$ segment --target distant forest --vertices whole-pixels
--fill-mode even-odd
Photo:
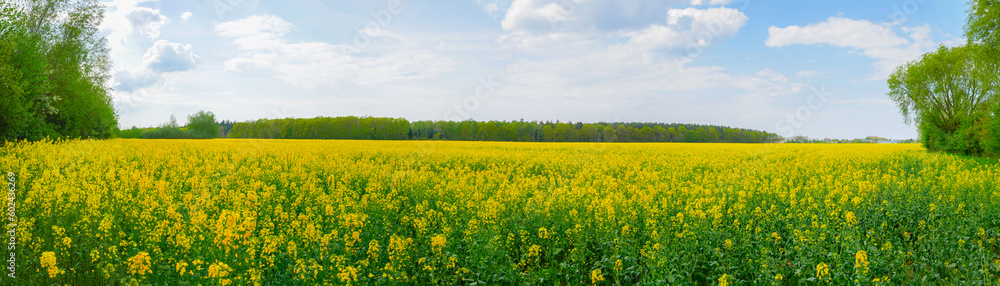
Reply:
[[[348,117],[320,117],[308,119],[263,119],[247,122],[221,122],[220,137],[237,138],[313,139],[416,140],[497,141],[542,142],[711,142],[760,143],[779,142],[782,138],[776,134],[753,130],[710,125],[682,124],[605,122],[591,123],[520,121],[417,121],[411,122],[401,118]]]

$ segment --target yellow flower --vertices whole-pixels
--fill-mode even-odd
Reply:
[[[290,241],[287,247],[287,252],[293,257],[297,257],[297,246],[295,242],[294,241]]]
[[[138,254],[128,259],[129,264],[129,268],[128,272],[133,275],[144,275],[148,273],[151,273],[150,268],[150,258],[147,252],[139,252]]]
[[[719,286],[727,286],[730,284],[729,279],[730,281],[730,277],[728,274],[724,274],[718,279],[719,283]]]
[[[338,275],[337,275],[341,282],[348,282],[357,281],[357,276],[358,270],[355,268],[351,266],[347,266],[347,267],[341,269]]]
[[[377,261],[379,257],[380,247],[380,246],[377,240],[371,240],[369,244],[369,246],[367,252],[369,259],[374,260],[372,261]]]
[[[65,235],[65,229],[55,225],[54,224],[51,228],[53,231],[54,236],[58,237],[61,236]]]
[[[828,281],[830,277],[829,266],[825,263],[822,262],[816,265],[816,277],[821,280],[825,279],[823,278],[825,277]]]
[[[232,269],[226,264],[222,262],[217,262],[210,265],[208,269],[208,278],[220,278],[228,276]]]
[[[189,264],[187,262],[181,261],[176,264],[176,269],[182,276],[184,273],[186,268]]]
[[[855,256],[855,265],[856,271],[860,274],[867,274],[869,269],[868,267],[869,263],[868,261],[867,254],[864,250],[859,250]]]
[[[543,228],[539,228],[538,233],[539,238],[544,239],[548,239],[549,236],[548,231],[546,228],[542,227]]]
[[[852,226],[857,224],[857,219],[854,213],[850,211],[846,213],[845,217],[845,221],[847,224],[848,225]]]
[[[601,270],[599,269],[593,269],[590,276],[591,278],[592,284],[596,284],[597,282],[604,281],[604,278]]]
[[[541,246],[534,244],[533,245],[529,247],[528,256],[531,257],[540,257],[541,247]]]
[[[432,238],[431,243],[432,249],[433,249],[438,252],[439,252],[445,247],[447,242],[447,238],[442,234],[439,234],[433,237]]]
[[[50,278],[55,278],[58,274],[65,273],[63,270],[61,270],[56,266],[57,262],[56,257],[54,252],[43,252],[40,259],[40,263],[42,267],[46,268]]]
[[[600,284],[625,274],[624,265],[652,266],[670,254],[666,246],[687,249],[709,240],[716,254],[741,256],[749,245],[769,252],[741,263],[759,268],[757,283],[783,283],[786,256],[826,257],[819,249],[872,249],[877,261],[883,253],[904,261],[920,260],[911,251],[939,239],[955,244],[955,249],[935,249],[930,258],[941,259],[945,251],[958,258],[975,258],[977,250],[997,248],[996,228],[962,223],[980,221],[989,204],[973,198],[996,197],[998,168],[987,168],[941,154],[923,152],[919,145],[638,144],[431,142],[434,150],[416,150],[423,142],[311,140],[243,140],[171,141],[114,139],[69,141],[58,143],[11,143],[0,163],[24,174],[36,202],[38,213],[52,216],[49,221],[81,220],[69,229],[28,219],[19,223],[42,232],[24,232],[25,248],[37,250],[27,260],[34,279],[72,281],[93,277],[120,283],[171,283],[146,280],[166,274],[181,284],[259,285],[263,269],[289,268],[288,278],[307,284],[407,283],[460,281],[514,268],[536,278],[550,279],[556,274],[538,271],[563,264],[590,267],[592,272],[578,274],[578,282]],[[821,258],[835,264],[816,263],[813,280],[829,283],[835,271],[840,282],[891,284],[864,252],[856,250],[854,275],[848,260]],[[716,133],[690,130],[685,134],[663,131],[600,130],[595,134],[562,123],[549,127],[593,140],[625,134],[643,137],[712,136]],[[457,264],[510,254],[521,253],[508,265],[472,272]],[[755,278],[722,270],[706,276],[710,284],[736,285]],[[940,225],[961,227],[967,236],[930,237]],[[587,244],[599,237],[606,259],[597,267]],[[925,214],[919,217],[891,218],[910,202]],[[1000,270],[999,257],[987,256],[978,264],[992,274]],[[414,127],[432,133],[441,127],[401,122],[400,130]],[[911,193],[907,198],[883,198],[883,189]],[[280,132],[310,133],[320,131],[273,126]],[[743,141],[722,129],[720,141]],[[899,172],[910,166],[927,166],[917,173]],[[666,273],[650,272],[648,281],[659,281]],[[83,155],[96,152],[103,155],[78,161]],[[152,273],[152,255],[157,255],[157,273]],[[533,131],[525,140],[549,135]],[[133,222],[135,227],[119,228],[120,222]],[[513,219],[524,206],[533,209]],[[790,278],[792,284],[804,277],[807,273]],[[617,255],[632,252],[636,260]],[[94,238],[83,242],[70,237]],[[472,246],[478,251],[459,251]]]

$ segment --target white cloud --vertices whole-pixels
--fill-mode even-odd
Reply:
[[[289,32],[292,24],[278,17],[269,15],[263,16],[254,15],[250,17],[234,21],[216,24],[214,29],[219,35],[224,37],[233,38],[233,42],[241,49],[246,50],[274,50],[286,45],[283,36]]]
[[[180,17],[184,20],[187,20],[193,16],[192,12],[183,12]]]
[[[504,48],[517,50],[530,53],[556,55],[560,54],[565,55],[574,53],[578,50],[588,50],[603,43],[604,38],[593,34],[569,33],[550,33],[537,35],[524,32],[515,32],[502,35],[496,41]]]
[[[683,10],[673,9],[668,11],[666,25],[655,24],[641,31],[626,33],[630,38],[629,44],[633,45],[644,51],[670,51],[679,52],[693,46],[704,48],[716,44],[737,34],[747,23],[748,17],[738,10],[729,8],[715,8],[703,9],[688,8]]]
[[[198,56],[194,54],[193,47],[190,45],[175,43],[165,40],[159,40],[150,48],[149,48],[143,57],[144,61],[144,67],[157,73],[186,71],[195,67],[200,60]]]
[[[787,76],[783,75],[772,70],[768,68],[765,69],[760,71],[756,74],[759,77],[767,79],[771,81],[778,82],[788,82],[789,80]]]
[[[567,32],[578,33],[600,31],[615,31],[640,29],[662,21],[663,13],[675,5],[712,5],[729,4],[730,0],[713,0],[709,1],[689,0],[664,0],[658,1],[640,0],[514,0],[501,23],[502,28],[509,32],[520,32],[532,34]]]
[[[276,78],[304,88],[313,88],[323,85],[335,87],[347,82],[362,85],[376,84],[389,81],[422,79],[433,78],[451,70],[454,63],[449,59],[425,50],[411,49],[407,44],[410,40],[383,30],[378,38],[403,44],[386,51],[381,51],[372,46],[368,46],[364,56],[348,52],[357,47],[317,42],[290,43],[285,37],[293,25],[278,17],[272,16],[253,16],[244,19],[216,24],[215,31],[221,36],[231,38],[236,47],[246,53],[225,62],[227,70],[238,72],[242,71],[261,70],[274,72]]]
[[[501,9],[501,2],[498,0],[475,0],[478,5],[480,5],[484,11],[491,15],[496,15]]]
[[[137,34],[151,40],[159,38],[161,28],[169,23],[169,19],[160,13],[161,10],[137,6],[141,4],[151,2],[157,2],[157,0],[116,0],[106,3],[107,9],[104,20],[100,26],[100,29],[107,32],[107,39],[112,53],[125,51],[129,37]]]
[[[601,31],[596,28],[597,22],[606,21],[629,21],[625,16],[607,20],[605,16],[583,17],[551,23],[559,27],[555,29],[543,27],[549,22],[543,20],[547,12],[566,8],[551,2],[541,7],[529,7],[545,1],[515,2],[504,21],[504,29],[509,32],[496,39],[501,46],[510,49],[549,56],[573,54],[611,45],[619,45],[624,48],[621,52],[653,54],[669,53],[690,55],[691,51],[699,51],[718,44],[735,35],[747,24],[748,17],[739,10],[723,7],[700,9],[695,8],[677,9],[663,9],[657,21],[638,21],[639,26],[622,25],[613,31]],[[575,14],[584,14],[584,5],[599,4],[587,1],[576,6]],[[643,7],[649,4],[634,0],[632,6]],[[628,1],[610,3],[620,7],[625,6]],[[690,62],[690,57],[684,57],[683,63]]]
[[[386,53],[375,57],[357,57],[345,54],[339,46],[324,43],[310,42],[289,45],[283,48],[276,61],[270,63],[278,78],[287,82],[303,87],[310,88],[325,84],[337,85],[344,81],[349,81],[361,85],[374,84],[402,80],[416,80],[437,77],[443,73],[451,70],[451,61],[426,51],[411,51],[403,50]]]
[[[584,94],[595,102],[621,99],[607,96],[639,96],[653,94],[669,94],[680,96],[689,93],[717,89],[736,89],[742,91],[734,98],[739,101],[769,102],[777,97],[790,95],[801,91],[802,85],[792,81],[786,77],[768,69],[755,76],[734,76],[727,73],[725,68],[713,66],[703,67],[679,67],[665,57],[658,57],[626,52],[624,47],[615,46],[569,57],[556,57],[537,60],[517,60],[508,65],[503,81],[507,94],[523,94],[535,97],[564,98],[568,94]]]
[[[137,7],[125,15],[132,27],[132,31],[145,36],[150,39],[155,39],[159,38],[161,28],[170,22],[168,18],[160,13],[161,10],[144,7]]]
[[[165,40],[159,40],[144,53],[142,66],[132,69],[120,69],[113,74],[114,82],[114,86],[117,91],[132,93],[143,89],[152,87],[162,82],[162,75],[165,73],[182,72],[190,70],[197,66],[201,59],[195,54],[192,46],[184,44],[176,43]]]
[[[246,57],[236,58],[229,60],[224,63],[226,70],[239,72],[244,70],[263,69],[267,69],[271,68],[276,56],[272,54],[253,54]]]
[[[795,98],[808,86],[792,80],[777,81],[757,76],[731,75],[725,68],[716,66],[701,66],[679,67],[667,58],[623,52],[624,47],[610,47],[568,57],[547,57],[540,59],[524,59],[512,61],[497,81],[502,83],[502,89],[477,116],[500,118],[523,116],[527,118],[595,121],[616,118],[599,118],[603,116],[627,116],[623,120],[646,120],[690,122],[761,128],[771,128],[776,118],[785,111],[777,107],[778,103]],[[728,114],[724,118],[713,114]]]
[[[899,29],[908,39],[898,33],[887,25],[879,25],[866,20],[857,20],[835,17],[831,17],[827,21],[807,26],[792,26],[781,28],[773,26],[769,28],[769,36],[765,43],[769,47],[781,47],[793,45],[816,45],[825,44],[842,48],[846,48],[877,60],[873,63],[874,71],[868,80],[881,80],[887,78],[896,67],[909,61],[917,59],[923,54],[934,49],[938,44],[931,35],[931,29],[929,25],[914,27],[900,27]]]
[[[769,47],[779,47],[800,44],[806,45],[821,44],[827,44],[839,47],[846,47],[858,49],[883,48],[909,44],[908,40],[899,36],[890,28],[886,26],[875,24],[867,20],[857,20],[835,17],[831,17],[827,21],[803,27],[799,26],[792,26],[781,28],[773,26],[768,29],[769,36],[765,43]]]
[[[557,2],[526,0],[515,0],[501,23],[503,29],[509,31],[529,31],[542,30],[547,28],[559,19],[564,10]]]
[[[637,1],[559,1],[529,0],[514,2],[501,24],[506,33],[496,39],[505,49],[528,54],[526,58],[511,60],[504,75],[504,97],[522,97],[520,103],[527,101],[558,105],[569,113],[627,110],[648,109],[650,104],[666,105],[660,110],[648,110],[653,113],[690,114],[710,112],[706,110],[693,111],[678,107],[691,102],[738,102],[742,104],[762,105],[781,97],[801,91],[803,85],[774,72],[753,76],[734,76],[717,66],[700,67],[683,65],[691,60],[674,61],[675,57],[694,48],[700,50],[717,45],[737,34],[750,19],[739,10],[726,7],[712,7],[669,9],[673,5],[725,5],[732,1]],[[726,90],[704,98],[703,93],[709,90]],[[593,110],[595,106],[607,107]]]
[[[160,80],[159,76],[146,69],[131,70],[123,69],[117,71],[113,74],[114,82],[114,89],[117,91],[131,93],[138,91],[141,89],[150,87],[159,82]]]

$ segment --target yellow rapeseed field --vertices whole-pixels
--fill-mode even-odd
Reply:
[[[545,285],[718,284],[997,284],[1000,280],[1000,166],[996,162],[928,152],[915,143],[886,145],[515,143],[416,141],[206,140],[118,140],[10,143],[0,151],[0,171],[16,181],[16,284],[147,285],[540,284]]]

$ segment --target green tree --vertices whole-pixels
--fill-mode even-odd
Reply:
[[[48,69],[41,39],[37,37],[28,29],[29,15],[18,6],[10,2],[4,1],[0,3],[0,54],[0,110],[0,140],[4,141],[22,139],[36,140],[49,136],[59,136],[46,122],[44,117],[55,110],[52,104],[51,88],[46,75]]]
[[[718,142],[720,139],[719,132],[713,127],[709,127],[706,131],[706,139],[705,137],[706,142]]]
[[[669,141],[669,136],[667,131],[663,126],[657,125],[657,126],[653,128],[655,140],[657,142],[665,142]]]
[[[56,5],[55,14],[47,14],[50,18],[43,21],[57,22],[64,18],[54,32],[57,36],[49,52],[49,61],[52,71],[49,78],[53,86],[53,93],[58,96],[53,104],[57,111],[48,118],[50,123],[56,125],[59,132],[68,137],[110,138],[117,128],[117,117],[111,101],[109,81],[110,77],[111,61],[104,38],[98,36],[98,28],[103,18],[104,6],[95,1],[81,1],[74,3],[67,1],[47,1]],[[68,17],[62,18],[56,14],[66,12]]]
[[[673,138],[675,138],[675,142],[689,142],[688,137],[689,139],[689,133],[685,126],[679,126],[677,129],[677,135]]]
[[[640,139],[639,142],[652,142],[656,141],[654,132],[652,128],[648,126],[644,126],[638,131],[638,135]]]
[[[983,124],[986,125],[984,129],[980,131],[979,136],[985,150],[995,155],[1000,155],[1000,104],[995,104],[991,112],[991,117],[982,121]]]
[[[219,134],[220,126],[218,122],[216,121],[215,116],[212,112],[200,111],[188,116],[188,122],[187,129],[192,132],[195,138],[204,138],[202,139],[214,138]]]
[[[150,129],[142,133],[141,137],[145,139],[188,139],[192,138],[192,133],[186,130],[180,129],[179,125],[176,120],[175,116],[171,114],[169,121],[161,125],[157,128]]]
[[[925,146],[929,149],[953,151],[976,154],[981,151],[978,141],[967,129],[975,127],[975,122],[988,114],[988,109],[994,100],[995,94],[992,86],[996,80],[988,78],[989,72],[984,72],[985,65],[979,63],[973,53],[977,48],[974,44],[950,48],[941,46],[937,51],[925,54],[921,59],[899,67],[888,79],[890,91],[888,95],[896,103],[907,122],[916,122]]]
[[[1000,8],[1000,0],[970,0],[970,14],[966,24],[965,31],[969,41],[983,44],[987,47],[996,49],[1000,43]]]
[[[573,133],[574,130],[572,125],[567,123],[557,123],[553,131],[554,133],[554,137],[556,142],[569,142],[574,141],[574,137]]]
[[[602,133],[603,137],[603,142],[617,142],[617,133],[615,129],[609,126],[605,126],[603,129]]]
[[[130,129],[126,129],[122,130],[119,131],[117,137],[120,138],[141,138],[141,136],[143,132],[142,130],[134,126],[133,125]]]
[[[5,110],[0,117],[0,140],[29,139],[39,139],[45,136],[99,138],[114,137],[118,119],[112,104],[108,82],[111,65],[106,42],[99,34],[98,28],[103,18],[104,6],[96,0],[51,0],[39,1],[0,2],[0,52],[0,109]]]
[[[1000,92],[1000,83],[996,83],[1000,77],[1000,28],[1000,0],[970,0],[969,17],[965,29],[966,35],[970,45],[975,45],[980,48],[975,51],[980,63],[986,67],[982,70],[987,73],[984,78],[991,80],[991,86],[994,94]],[[994,102],[993,111],[984,119],[978,122],[977,125],[986,125],[979,132],[978,137],[986,151],[995,154],[1000,154],[1000,102]]]
[[[690,139],[691,139],[691,142],[708,142],[708,136],[707,132],[705,128],[698,126],[693,132],[692,130],[693,136],[692,135]]]
[[[620,142],[629,142],[633,141],[631,139],[629,130],[627,126],[623,125],[618,125],[616,128],[616,133],[617,141]]]

